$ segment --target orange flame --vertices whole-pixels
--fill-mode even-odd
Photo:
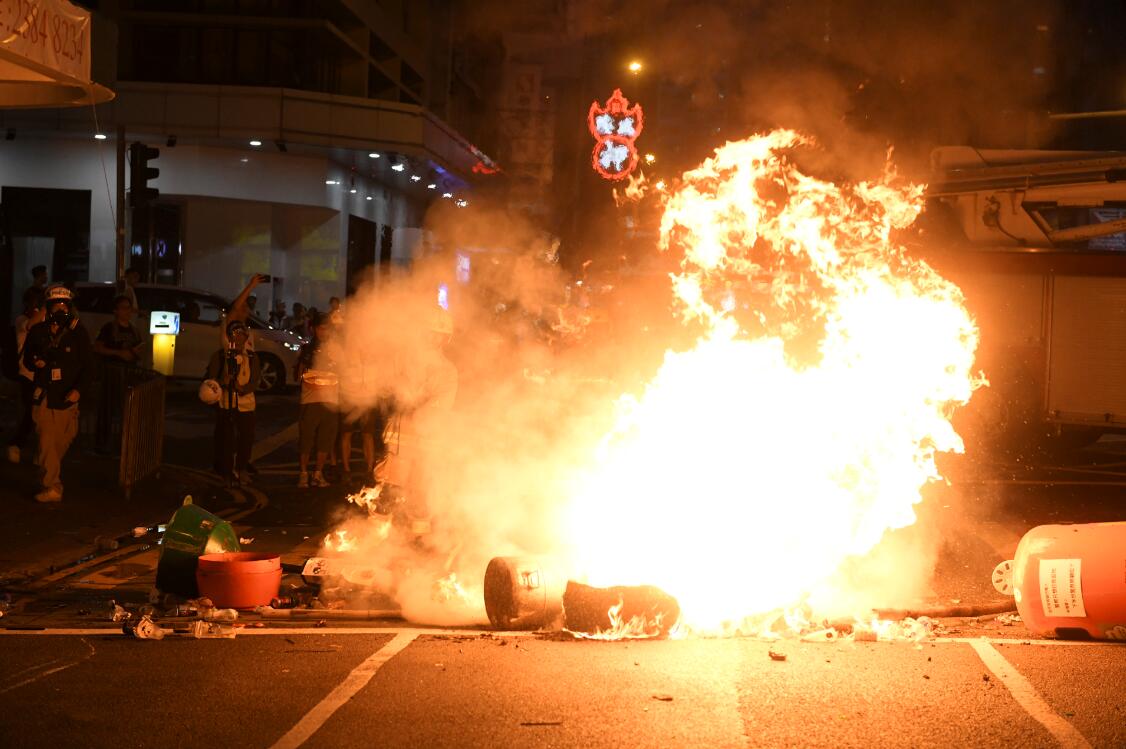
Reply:
[[[339,529],[327,535],[323,542],[323,546],[327,551],[341,553],[346,553],[356,549],[356,540],[350,536],[346,529]]]
[[[889,164],[880,180],[840,186],[803,173],[791,158],[811,140],[793,131],[776,131],[722,147],[667,195],[661,226],[661,249],[684,252],[680,272],[670,276],[682,316],[703,331],[692,350],[667,352],[663,365],[639,397],[623,396],[616,428],[602,442],[595,464],[577,482],[568,517],[567,540],[575,566],[593,585],[657,585],[680,600],[683,623],[700,630],[728,629],[751,617],[804,602],[819,611],[851,606],[855,593],[836,575],[845,562],[873,550],[887,531],[913,524],[922,486],[940,477],[933,458],[937,451],[961,451],[963,444],[948,420],[954,406],[966,403],[979,382],[971,373],[979,334],[957,288],[893,242],[893,231],[910,226],[922,208],[924,186],[902,183]]]

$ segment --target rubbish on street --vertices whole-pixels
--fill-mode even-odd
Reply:
[[[656,693],[652,695],[652,699],[659,701],[670,702],[674,700],[673,696],[667,694],[661,693]]]
[[[618,586],[607,588],[597,588],[569,580],[563,596],[564,627],[571,632],[614,637],[666,637],[679,620],[680,612],[679,604],[675,598],[654,586]]]
[[[278,594],[282,576],[280,556],[276,554],[248,552],[226,552],[215,554],[204,554],[199,557],[196,575],[198,592],[212,599],[219,608],[250,609],[268,604]]]
[[[485,572],[484,585],[484,603],[489,620],[495,628],[507,630],[524,630],[550,627],[558,624],[563,610],[563,598],[565,578],[555,570],[547,560],[535,557],[497,557],[490,561]]]
[[[118,623],[125,622],[133,617],[132,613],[114,601],[111,601],[112,610],[111,615],[111,621]]]
[[[1090,637],[1102,639],[1126,639],[1126,588],[1123,584],[1123,550],[1126,546],[1126,521],[1070,525],[1042,525],[1028,531],[1018,545],[1013,564],[1012,583],[1018,612],[1027,629],[1036,636],[1065,638]]]
[[[196,573],[200,555],[240,551],[237,535],[230,523],[193,504],[190,495],[172,517],[165,532],[156,577],[156,587],[166,593],[172,593],[188,598],[194,598],[199,595]]]
[[[524,721],[519,724],[524,727],[535,727],[558,726],[563,725],[563,721]]]
[[[197,620],[191,623],[187,633],[192,637],[196,639],[235,639],[237,630],[234,627],[222,622]]]
[[[769,658],[774,661],[786,661],[788,656],[784,653],[770,649],[768,653]]]
[[[1004,626],[1012,626],[1021,623],[1022,621],[1021,617],[1017,614],[1011,613],[1004,613],[997,616],[996,621]]]
[[[151,617],[146,615],[136,619],[128,619],[123,624],[122,630],[124,634],[130,635],[136,639],[155,640],[163,639],[166,633]]]

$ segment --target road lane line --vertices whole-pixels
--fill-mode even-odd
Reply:
[[[298,425],[295,421],[294,423],[280,431],[270,436],[263,439],[253,446],[251,456],[251,462],[256,462],[286,444],[297,439],[298,435]]]
[[[412,633],[400,633],[349,673],[343,681],[272,746],[271,749],[296,749],[315,734],[336,711],[354,697],[371,679],[379,668],[408,646],[416,639],[417,635]]]
[[[0,689],[0,695],[26,685],[30,684],[79,664],[90,658],[95,652],[95,648],[83,639],[82,642],[88,648],[89,652],[83,656],[75,660],[60,666],[45,671],[12,685]]]
[[[1029,681],[989,643],[980,641],[969,643],[988,669],[1001,680],[1018,704],[1046,729],[1065,749],[1091,749],[1091,745],[1075,727],[1052,709],[1044,700]]]

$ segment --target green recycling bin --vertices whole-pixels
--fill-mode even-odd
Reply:
[[[167,525],[163,538],[156,578],[156,586],[160,591],[190,598],[199,597],[196,579],[198,560],[201,555],[241,551],[238,537],[230,523],[192,503],[189,496],[182,506],[176,511]]]

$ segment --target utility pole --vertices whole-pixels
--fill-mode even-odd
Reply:
[[[125,162],[126,148],[125,139],[126,135],[124,125],[117,125],[116,155],[116,200],[115,209],[116,213],[115,224],[116,272],[115,277],[119,279],[123,277],[126,265],[125,188],[125,176],[126,166]]]

